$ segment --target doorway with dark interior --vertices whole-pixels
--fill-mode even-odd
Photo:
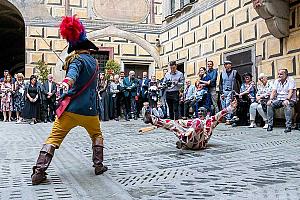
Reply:
[[[0,36],[1,40],[0,51],[0,77],[3,77],[4,70],[9,70],[9,73],[13,76],[17,73],[25,73],[25,25],[23,17],[19,11],[16,7],[6,0],[0,0]]]

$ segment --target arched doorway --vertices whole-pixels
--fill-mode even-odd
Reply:
[[[25,72],[25,25],[24,20],[21,14],[15,6],[10,3],[6,0],[0,0],[0,36],[1,40],[0,51],[0,77],[3,77],[3,70],[9,70],[10,74],[14,75],[16,73],[20,72],[24,74]]]

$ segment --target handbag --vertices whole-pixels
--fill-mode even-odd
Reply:
[[[96,69],[92,77],[82,88],[79,92],[71,96],[66,96],[58,101],[58,105],[56,109],[56,114],[58,118],[60,118],[72,100],[79,96],[84,90],[88,88],[95,79],[97,75],[98,68],[98,64],[96,68]]]

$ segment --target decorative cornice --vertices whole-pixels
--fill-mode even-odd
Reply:
[[[156,34],[160,34],[161,32],[161,25],[142,24],[118,23],[104,22],[106,21],[96,20],[93,21],[89,20],[81,20],[87,29],[96,30],[104,29],[105,28],[113,25],[114,26],[122,30],[130,32],[143,33]],[[46,20],[40,19],[25,19],[25,22],[26,26],[33,26],[54,27],[58,27],[59,24],[61,19],[57,19],[53,18],[53,19]]]

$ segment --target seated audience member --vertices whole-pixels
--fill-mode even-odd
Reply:
[[[161,103],[159,102],[157,102],[157,107],[152,109],[152,112],[155,117],[162,119],[164,116],[164,115],[163,111],[161,107]]]
[[[250,115],[250,124],[249,128],[253,128],[256,127],[255,121],[256,115],[256,110],[260,114],[263,119],[264,123],[265,121],[264,129],[267,129],[268,125],[267,120],[267,101],[269,100],[272,90],[272,82],[267,80],[267,76],[263,73],[261,73],[258,78],[261,83],[260,85],[259,83],[257,87],[256,102],[253,102],[250,106],[250,111],[249,109]]]
[[[195,101],[194,94],[195,90],[195,86],[193,85],[191,85],[191,81],[190,80],[186,80],[186,85],[185,87],[183,96],[185,97],[183,98],[184,104],[184,115],[183,119],[187,119],[189,116],[189,111],[190,107],[195,103],[194,99]]]
[[[296,86],[295,82],[292,78],[288,77],[288,70],[286,69],[280,69],[278,72],[278,79],[275,80],[270,98],[270,99],[267,103],[267,110],[268,126],[267,131],[272,131],[273,127],[274,109],[278,109],[279,108],[284,107],[284,111],[286,122],[286,130],[285,128],[284,133],[291,132],[292,122],[292,108],[295,106],[296,102]]]
[[[145,102],[143,103],[142,112],[141,110],[142,117],[144,117],[146,112],[146,111],[150,111],[152,114],[151,109],[149,105],[149,102]]]
[[[198,115],[198,111],[199,107],[205,107],[208,110],[209,109],[211,109],[206,107],[205,106],[206,102],[205,102],[206,100],[207,90],[204,89],[202,84],[198,81],[197,80],[195,84],[196,88],[194,95],[195,101],[194,105],[195,115],[196,118],[200,117]]]
[[[238,105],[236,113],[237,119],[235,122],[234,120],[232,126],[242,125],[240,126],[248,125],[249,114],[249,110],[251,103],[255,102],[255,95],[256,91],[255,84],[252,80],[252,75],[249,73],[244,73],[242,77],[243,78],[243,82],[240,88],[240,92],[241,93],[237,94],[238,98]],[[236,117],[232,118],[235,119],[235,118]]]

